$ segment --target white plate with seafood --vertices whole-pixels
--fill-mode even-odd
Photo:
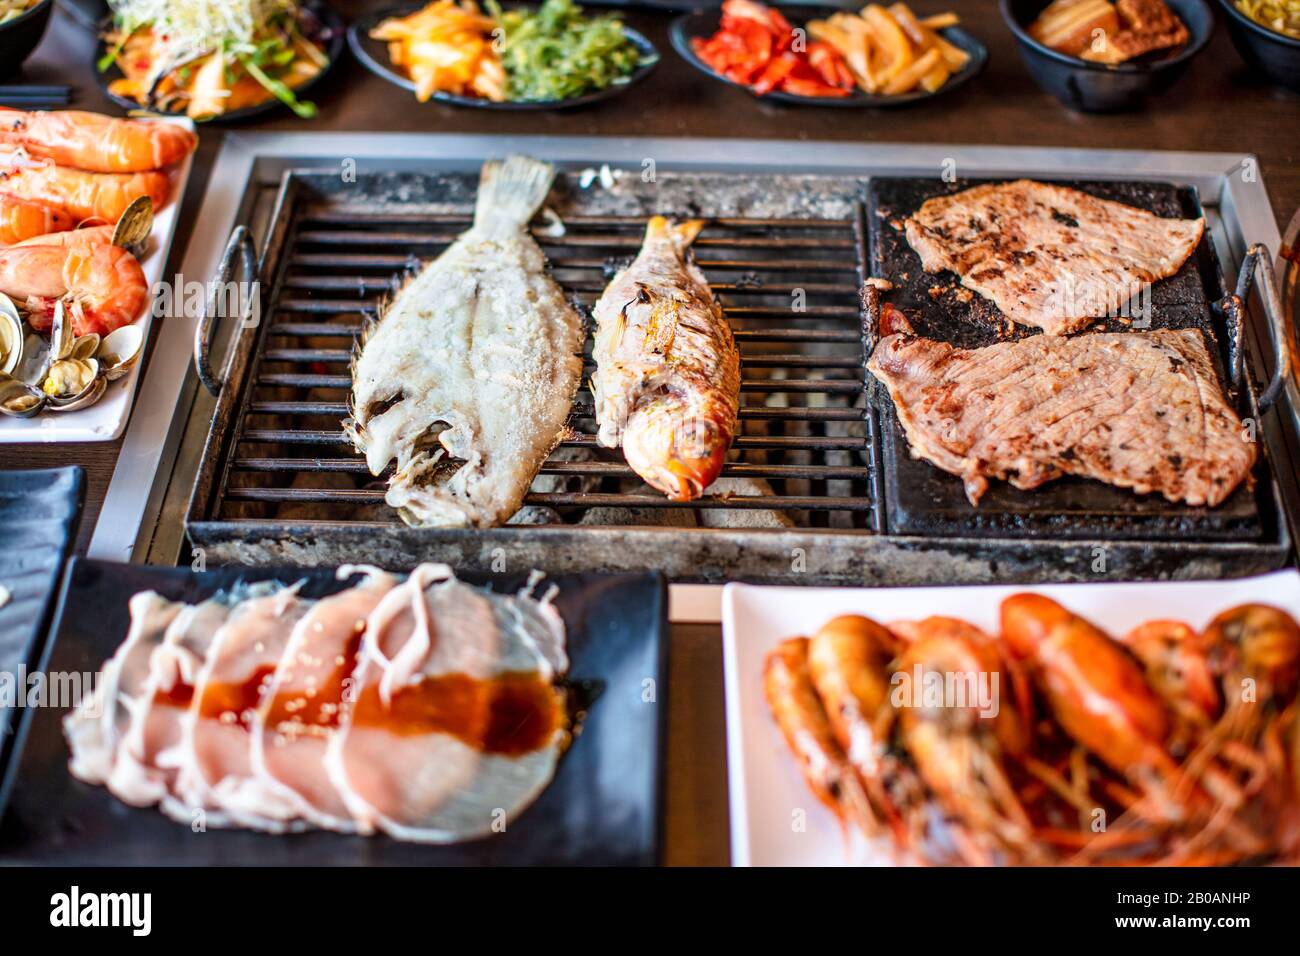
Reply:
[[[44,412],[29,418],[0,416],[0,444],[112,441],[121,436],[127,424],[144,362],[154,310],[154,294],[162,281],[193,159],[191,152],[180,161],[163,170],[170,180],[169,198],[165,205],[154,210],[152,226],[144,253],[139,260],[149,292],[148,302],[139,319],[129,327],[139,329],[140,354],[126,372],[108,383],[101,399],[74,411]],[[10,147],[0,144],[0,169],[8,166],[16,154]],[[184,118],[160,118],[154,122],[173,124],[192,131],[195,124]],[[181,316],[171,309],[167,317],[178,322]]]
[[[774,718],[765,695],[765,661],[788,638],[816,633],[825,623],[840,615],[863,615],[881,623],[918,620],[937,615],[959,618],[991,634],[999,633],[1001,603],[1013,595],[1029,593],[1049,598],[1112,635],[1125,635],[1142,623],[1164,618],[1183,622],[1199,633],[1219,614],[1243,604],[1260,601],[1300,618],[1300,571],[1288,570],[1248,579],[1204,582],[1074,584],[1067,585],[843,589],[780,588],[730,584],[723,593],[723,618],[732,858],[734,866],[892,864],[899,858],[884,843],[858,839],[813,795]]]

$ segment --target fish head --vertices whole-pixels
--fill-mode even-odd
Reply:
[[[673,500],[686,501],[699,497],[721,472],[731,441],[731,427],[728,420],[687,402],[659,401],[637,410],[630,416],[622,437],[623,451],[628,464],[649,484]]]

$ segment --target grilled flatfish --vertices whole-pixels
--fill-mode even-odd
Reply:
[[[545,256],[525,228],[549,191],[555,173],[549,164],[518,155],[483,166],[473,226],[397,294],[365,341],[353,365],[352,418],[344,428],[374,475],[396,461],[385,499],[410,524],[417,526],[492,526],[506,521],[518,508],[547,455],[561,439],[581,373],[582,321],[546,270]]]
[[[985,185],[926,201],[905,223],[906,237],[928,272],[953,271],[964,285],[991,300],[1011,321],[1055,334],[1065,334],[1083,329],[1098,318],[1116,313],[1153,281],[1174,275],[1198,246],[1205,221],[1163,218],[1121,203],[1100,199],[1075,189],[1027,180]]]
[[[622,448],[627,462],[640,477],[673,500],[697,499],[720,473],[735,432],[739,403],[740,359],[729,324],[698,267],[689,259],[688,250],[704,224],[700,219],[674,224],[660,216],[648,222],[644,243],[634,262],[615,277],[593,309],[598,326],[593,353],[597,366],[592,382],[601,445]]]

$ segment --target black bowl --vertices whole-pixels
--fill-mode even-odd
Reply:
[[[891,96],[874,95],[858,90],[846,97],[809,97],[778,91],[761,94],[716,72],[695,53],[691,41],[696,38],[707,39],[718,31],[721,20],[721,9],[694,11],[677,18],[671,26],[671,38],[675,51],[692,66],[716,80],[745,91],[762,100],[801,105],[840,107],[897,107],[946,94],[979,74],[987,64],[988,54],[983,44],[964,30],[954,27],[939,31],[943,38],[969,55],[969,60],[962,70],[950,76],[943,86],[932,93],[922,90]],[[798,6],[776,8],[793,23],[824,18],[838,12],[851,12],[842,7]]]
[[[312,12],[320,22],[328,37],[325,46],[325,51],[328,61],[320,73],[294,90],[295,95],[301,100],[309,98],[307,94],[323,80],[337,65],[343,53],[346,32],[341,17],[327,4],[318,0],[307,0],[299,5]],[[278,109],[289,109],[277,98],[271,96],[269,100],[216,116],[202,121],[203,125],[234,123]],[[115,65],[102,72],[95,69],[97,83],[107,97],[127,110],[140,110],[143,106],[133,99],[109,92],[109,83],[122,77],[121,71]],[[96,62],[105,55],[107,49],[101,36],[96,48]],[[167,114],[181,116],[183,112]]]
[[[36,6],[0,26],[0,80],[7,79],[18,73],[22,65],[43,38],[53,6],[53,0],[42,0]]]
[[[1179,51],[1150,60],[1109,65],[1090,62],[1052,50],[1029,36],[1026,28],[1047,5],[1046,0],[999,0],[1003,17],[1017,40],[1027,67],[1039,85],[1072,109],[1084,112],[1111,112],[1142,107],[1149,97],[1165,92],[1182,76],[1193,57],[1203,49],[1213,32],[1214,20],[1211,10],[1203,0],[1166,0],[1167,5],[1186,25],[1190,34],[1188,43]]]
[[[642,55],[642,64],[623,81],[578,97],[563,100],[497,102],[481,97],[465,96],[441,92],[432,93],[431,101],[481,109],[512,111],[530,111],[568,109],[595,103],[620,95],[643,80],[653,71],[659,60],[658,52],[650,40],[637,31],[624,25],[624,34]],[[371,12],[353,22],[348,31],[348,43],[353,52],[367,69],[393,84],[414,93],[416,84],[390,62],[386,43],[369,37],[370,32],[380,21],[397,16],[403,16],[421,8],[425,3],[408,3]]]
[[[1235,46],[1242,57],[1247,63],[1273,82],[1300,93],[1300,40],[1274,31],[1256,22],[1235,8],[1233,0],[1219,0],[1227,13],[1229,33]]]

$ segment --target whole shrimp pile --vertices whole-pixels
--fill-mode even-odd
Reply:
[[[108,333],[139,318],[148,302],[146,279],[134,254],[112,244],[112,229],[82,229],[94,225],[113,226],[133,202],[147,196],[156,210],[169,200],[171,181],[166,168],[184,159],[197,146],[194,132],[172,124],[112,118],[82,111],[34,112],[0,108],[0,151],[7,155],[8,165],[0,165],[0,291],[26,310],[32,328],[42,331],[50,327],[56,303],[62,300],[77,335]]]
[[[1180,621],[1150,620],[1118,640],[1049,598],[1026,592],[1002,603],[999,635],[991,635],[960,619],[941,617],[883,625],[859,615],[838,616],[812,636],[786,639],[766,659],[763,687],[772,712],[812,792],[848,828],[860,831],[905,863],[994,865],[1217,865],[1300,861],[1300,628],[1284,610],[1251,603],[1224,611],[1201,632]]]

